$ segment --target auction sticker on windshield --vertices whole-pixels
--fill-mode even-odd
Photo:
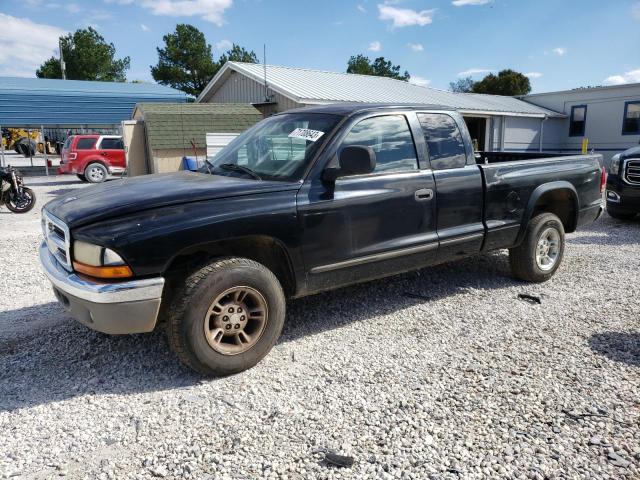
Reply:
[[[316,130],[301,128],[297,128],[289,134],[288,137],[293,138],[300,138],[314,142],[318,140],[324,133],[324,132]]]

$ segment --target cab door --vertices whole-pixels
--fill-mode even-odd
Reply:
[[[377,114],[352,121],[338,140],[328,147],[330,160],[326,166],[336,166],[341,149],[351,145],[371,146],[376,155],[376,167],[371,174],[340,177],[331,183],[322,180],[320,171],[303,185],[298,195],[298,212],[301,225],[304,262],[308,273],[307,284],[308,291],[318,291],[412,269],[432,261],[438,246],[435,218],[435,184],[432,172],[421,161],[424,143],[415,115],[411,113]]]
[[[482,173],[475,160],[471,146],[471,140],[461,117],[444,112],[426,112],[417,114],[428,149],[429,160],[432,168],[438,197],[437,214],[437,227],[440,244],[439,256],[442,260],[453,257],[469,255],[480,251],[484,240],[483,203],[483,192]]]

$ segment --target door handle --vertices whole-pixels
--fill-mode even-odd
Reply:
[[[420,189],[415,192],[414,196],[416,201],[427,201],[433,198],[433,190],[431,189]]]

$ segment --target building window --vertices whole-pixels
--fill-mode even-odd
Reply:
[[[640,135],[640,101],[634,101],[632,102],[626,102],[624,111],[623,124],[622,135]]]
[[[569,136],[573,137],[576,136],[584,136],[585,132],[586,119],[587,113],[587,105],[578,105],[572,107],[571,111],[570,122],[570,127]]]

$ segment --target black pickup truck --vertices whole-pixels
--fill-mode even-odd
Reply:
[[[516,278],[533,282],[547,281],[557,270],[563,257],[565,234],[600,217],[605,176],[599,155],[556,157],[499,153],[475,153],[461,115],[423,106],[340,104],[291,111],[265,119],[235,139],[199,172],[180,172],[117,180],[62,196],[48,203],[42,211],[44,237],[39,256],[57,297],[76,319],[93,329],[112,334],[147,332],[164,323],[172,348],[183,363],[204,374],[231,374],[253,366],[270,351],[281,333],[285,318],[285,300],[497,249],[509,249],[511,270]]]
[[[606,188],[606,199],[607,211],[612,217],[622,220],[627,220],[631,219],[640,213],[640,146],[633,147],[613,157],[611,163]]]

